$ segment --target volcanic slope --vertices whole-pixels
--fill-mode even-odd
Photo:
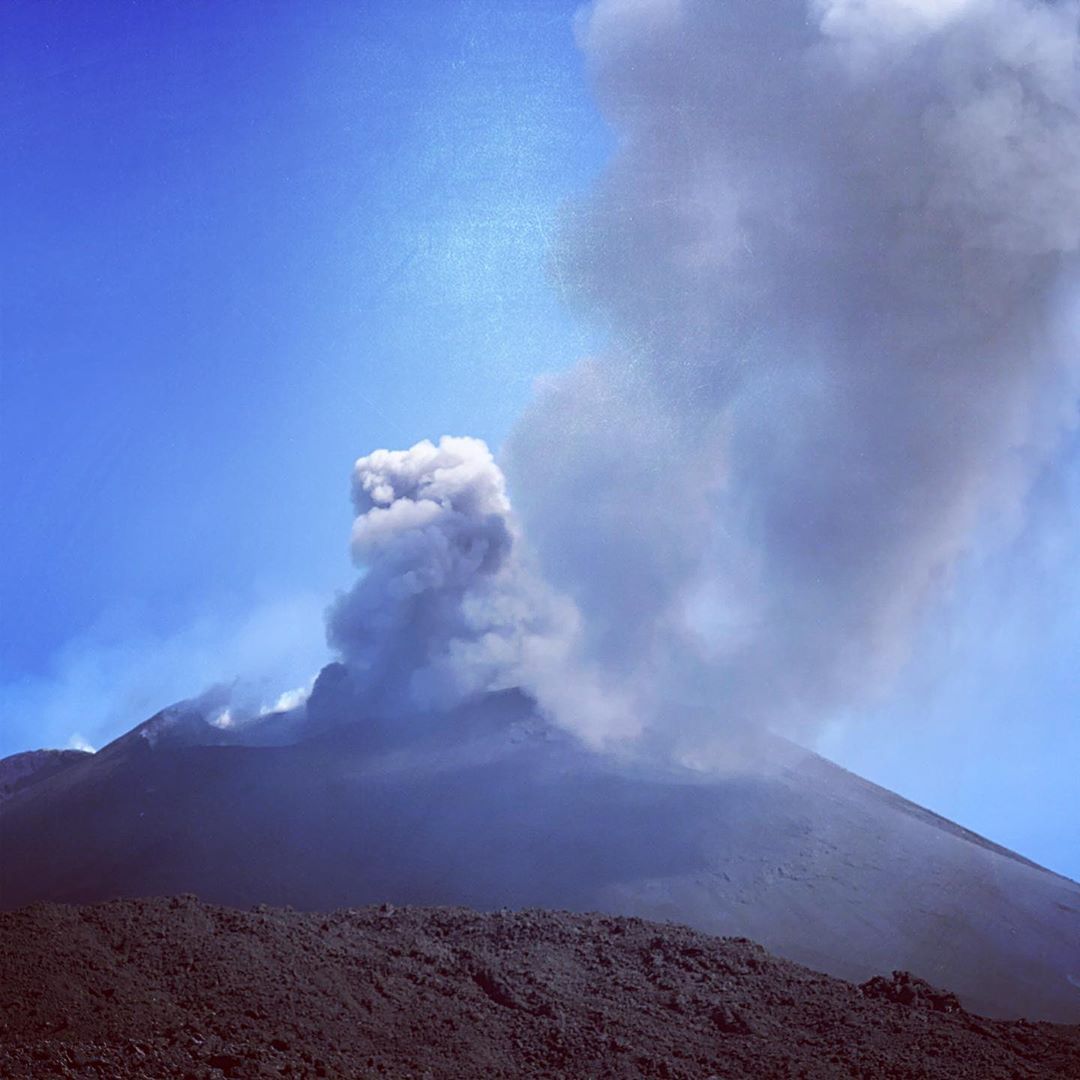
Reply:
[[[464,906],[480,909],[536,907],[605,912],[687,924],[709,933],[750,937],[779,955],[854,982],[900,968],[957,992],[966,1009],[991,1016],[1080,1022],[1080,886],[805,752],[782,746],[764,764],[715,778],[676,768],[633,766],[591,753],[536,720],[522,696],[506,693],[451,717],[437,731],[421,724],[390,746],[356,725],[285,745],[234,745],[191,706],[166,711],[104,749],[20,789],[0,807],[0,907],[11,909],[39,901],[83,902],[191,892],[210,902],[245,907],[262,902],[317,911],[379,903]],[[257,737],[264,742],[291,738],[289,724],[279,717]]]
[[[43,905],[0,916],[0,1075],[15,1077],[439,1077],[654,1077],[672,1080],[863,1077],[919,1080],[1075,1077],[1080,1066],[1080,1028],[986,1020],[959,1010],[954,997],[898,973],[857,987],[771,956],[751,941],[711,937],[685,928],[631,919],[530,910],[482,915],[462,909],[368,908],[313,915],[265,908],[243,913],[180,897],[77,908]]]

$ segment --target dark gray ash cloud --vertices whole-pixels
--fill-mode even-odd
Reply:
[[[535,574],[507,497],[503,475],[483,441],[465,437],[443,437],[437,445],[427,440],[403,451],[380,450],[358,460],[354,466],[352,552],[363,573],[350,591],[338,598],[327,618],[329,639],[345,666],[325,674],[313,697],[313,711],[327,710],[329,722],[340,722],[343,708],[361,718],[424,714],[436,716],[487,693],[521,687],[584,732],[611,706],[591,703],[588,675],[574,665],[580,629],[575,607],[552,590]]]
[[[616,131],[620,149],[594,192],[570,210],[556,269],[571,301],[612,328],[610,348],[544,385],[507,451],[515,503],[551,583],[574,599],[584,619],[584,653],[658,731],[669,725],[674,703],[699,706],[720,726],[763,725],[802,729],[883,689],[901,666],[914,633],[982,523],[1020,507],[1027,485],[1077,420],[1080,131],[1076,1],[985,0],[601,0],[580,14],[577,28],[602,108]]]
[[[368,455],[355,465],[353,552],[363,576],[330,612],[329,639],[344,661],[314,694],[364,715],[438,714],[493,690],[523,687],[552,718],[598,743],[647,733],[646,746],[707,762],[712,742],[767,728],[804,732],[885,690],[902,666],[923,616],[948,590],[953,570],[982,528],[1021,514],[1026,490],[1076,424],[1080,368],[1080,100],[1077,30],[1080,0],[727,0],[599,0],[581,13],[576,26],[600,103],[618,136],[618,153],[592,193],[568,210],[555,271],[570,301],[611,328],[607,350],[544,382],[506,449],[519,525],[501,471],[482,442],[461,437]]]

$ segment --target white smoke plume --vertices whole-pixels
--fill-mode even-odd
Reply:
[[[577,28],[602,107],[620,139],[616,157],[594,192],[569,212],[556,272],[571,300],[611,328],[610,348],[545,385],[507,448],[515,500],[549,581],[573,598],[583,615],[586,653],[655,729],[667,725],[673,705],[698,705],[719,724],[803,729],[886,688],[902,665],[914,633],[980,528],[996,516],[1017,512],[1034,471],[1051,461],[1064,431],[1076,424],[1080,342],[1075,319],[1080,241],[1080,91],[1075,0],[600,0],[580,15]]]
[[[506,492],[504,477],[484,442],[471,438],[442,437],[437,446],[426,440],[405,451],[380,450],[358,460],[354,466],[352,554],[364,574],[329,612],[329,641],[346,663],[351,708],[360,715],[391,717],[403,713],[444,712],[483,693],[512,688],[526,689],[553,712],[560,698],[558,683],[571,661],[579,630],[576,610],[539,580],[532,571]],[[597,708],[578,706],[578,725],[586,730]],[[579,673],[575,681],[587,695],[587,680]],[[318,707],[323,692],[317,685],[312,697]]]

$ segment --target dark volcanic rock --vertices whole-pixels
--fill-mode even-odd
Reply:
[[[90,752],[79,750],[60,750],[45,749],[26,751],[0,759],[0,805],[21,791],[62,771],[74,764],[88,759],[92,756]]]
[[[961,1006],[957,995],[932,987],[928,982],[903,971],[893,971],[891,978],[876,976],[861,985],[860,989],[865,996],[917,1007],[927,1008],[942,1012],[960,1012]]]
[[[972,1078],[1070,1078],[1080,1075],[1080,1028],[986,1020],[958,1009],[953,998],[899,972],[858,987],[776,958],[748,940],[714,938],[688,929],[633,919],[532,910],[479,914],[465,909],[363,908],[314,915],[260,907],[248,912],[208,906],[189,896],[78,908],[43,905],[0,916],[0,1076],[115,1077],[581,1077],[747,1078]]]
[[[1080,1022],[1080,886],[780,739],[730,747],[724,771],[705,774],[660,761],[604,757],[543,722],[526,696],[514,691],[488,695],[440,717],[366,718],[305,737],[296,711],[225,730],[213,722],[226,699],[212,691],[163,711],[96,753],[22,787],[0,806],[0,909],[14,910],[36,902],[91,903],[111,899],[194,893],[211,902],[244,909],[262,901],[316,912],[388,901],[416,905],[597,911],[686,924],[710,934],[751,938],[781,956],[856,983],[899,969],[955,991],[965,1008],[1004,1019],[1022,1016],[1071,1024]],[[320,677],[308,709],[322,701],[331,719],[349,694],[343,670],[330,665]]]

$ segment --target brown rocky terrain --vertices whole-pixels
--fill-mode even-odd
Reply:
[[[984,1079],[1080,1077],[1080,1027],[985,1019],[965,1011],[956,997],[901,972],[869,980],[860,987],[777,958],[754,943],[636,919],[535,910],[481,914],[466,909],[369,907],[322,914],[260,907],[247,911],[211,906],[185,895],[170,899],[126,900],[85,907],[40,905],[0,915],[0,1075],[7,1077],[501,1077],[828,1078]]]

